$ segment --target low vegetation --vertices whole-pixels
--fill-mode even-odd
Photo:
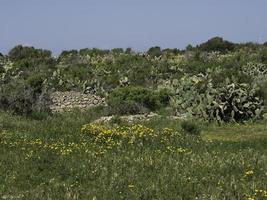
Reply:
[[[191,123],[180,123],[175,120],[156,118],[151,121],[136,125],[126,124],[90,124],[96,117],[101,114],[102,110],[98,108],[82,113],[78,111],[46,117],[41,120],[37,120],[1,113],[0,152],[0,181],[0,198],[5,199],[114,199],[243,199],[266,199],[267,171],[267,154],[266,150],[267,140],[267,130],[266,121],[241,125],[227,125],[219,126],[215,124],[201,125],[202,132],[200,136],[195,134],[195,126]]]

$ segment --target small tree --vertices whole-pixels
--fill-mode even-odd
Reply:
[[[30,59],[34,58],[38,59],[51,58],[52,53],[51,52],[51,51],[40,49],[36,49],[33,47],[28,47],[20,45],[19,45],[17,46],[16,46],[12,49],[11,50],[8,54],[9,58],[13,61],[16,61],[24,59]]]
[[[234,50],[235,46],[235,44],[231,42],[224,40],[220,37],[215,37],[208,40],[208,41],[199,45],[198,48],[203,51],[209,51],[207,52],[214,51],[218,51],[223,52],[230,51]]]
[[[158,46],[154,46],[156,47],[151,47],[147,52],[147,54],[151,56],[152,57],[158,57],[162,55],[162,52],[160,47]]]

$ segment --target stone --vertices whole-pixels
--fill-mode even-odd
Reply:
[[[94,106],[95,105],[99,104],[99,100],[95,99],[93,101]]]
[[[104,104],[105,102],[106,101],[102,98],[98,96],[90,94],[83,94],[78,92],[72,91],[68,91],[70,92],[55,92],[51,94],[51,103],[50,108],[52,111],[53,112],[61,112],[66,110],[70,110],[72,108],[78,108],[82,110],[85,109],[101,104]]]

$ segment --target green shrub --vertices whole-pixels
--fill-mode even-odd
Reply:
[[[107,108],[105,110],[105,115],[127,115],[140,114],[148,112],[148,109],[143,106],[140,104],[134,101],[130,101],[129,100],[121,102],[119,101],[115,101],[109,104]]]
[[[147,54],[151,56],[152,57],[158,57],[162,55],[162,52],[160,47],[156,46],[155,47],[151,47],[147,52]]]
[[[235,44],[231,42],[224,40],[220,37],[215,37],[208,40],[208,41],[199,45],[198,48],[202,50],[203,51],[219,51],[224,52],[234,50],[235,46]]]
[[[139,113],[145,108],[152,111],[156,110],[162,107],[167,105],[169,101],[169,96],[167,90],[155,91],[146,88],[140,87],[133,87],[129,86],[131,87],[118,88],[112,91],[109,95],[106,100],[109,107],[113,109],[117,109],[119,111],[115,114],[134,114]]]
[[[181,127],[184,132],[189,134],[196,135],[200,135],[201,131],[201,129],[199,125],[197,123],[190,120],[186,120],[181,122]]]
[[[19,45],[18,45],[11,49],[8,55],[11,60],[16,61],[24,59],[35,58],[42,58],[40,59],[50,58],[52,54],[52,52],[48,50],[38,49],[33,48],[35,47],[30,47]]]
[[[13,81],[7,84],[2,85],[1,89],[0,90],[0,109],[6,110],[10,111],[14,113],[24,115],[22,114],[28,115],[34,112],[49,112],[49,106],[48,108],[49,100],[50,102],[48,93],[45,92],[41,90],[36,90],[36,88],[32,87],[31,86],[26,84],[23,80],[13,80]]]

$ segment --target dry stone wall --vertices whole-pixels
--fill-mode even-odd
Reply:
[[[52,93],[50,97],[51,99],[51,103],[50,108],[52,112],[60,112],[74,108],[78,108],[82,110],[88,109],[88,108],[103,104],[105,104],[104,98],[102,98],[96,95],[90,94],[86,94],[73,91],[68,91],[70,92],[56,92]]]

